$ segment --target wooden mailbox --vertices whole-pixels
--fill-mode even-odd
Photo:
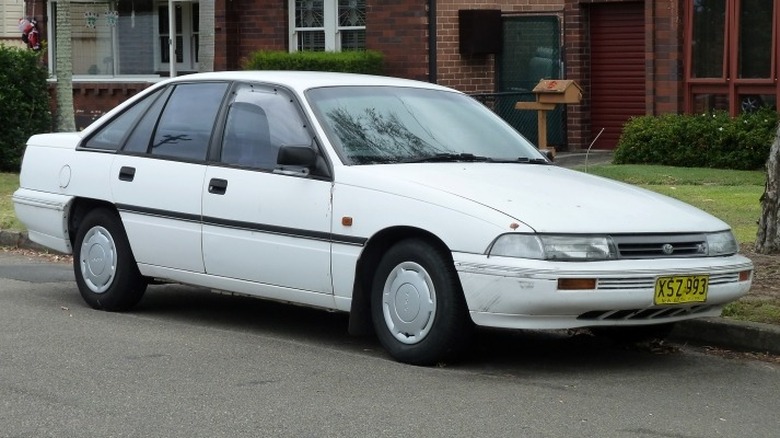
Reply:
[[[536,101],[532,102],[517,102],[515,106],[516,110],[534,110],[538,111],[538,147],[542,150],[547,150],[547,121],[546,112],[555,109],[556,104],[566,104],[579,103],[582,99],[582,89],[574,80],[541,80],[532,91],[536,97]]]

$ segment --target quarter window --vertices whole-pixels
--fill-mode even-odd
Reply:
[[[141,101],[136,103],[113,120],[101,129],[86,142],[85,146],[89,148],[111,150],[115,150],[119,149],[124,139],[129,133],[130,130],[135,123],[146,111],[159,95],[159,90],[151,95],[146,97]]]

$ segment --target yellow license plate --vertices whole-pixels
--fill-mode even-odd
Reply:
[[[707,297],[708,287],[708,275],[700,275],[696,276],[669,276],[656,278],[654,302],[657,305],[664,305],[697,302],[705,302]]]

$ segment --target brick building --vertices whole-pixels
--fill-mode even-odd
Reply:
[[[415,0],[213,0],[213,29],[205,29],[201,11],[211,10],[205,1],[181,0],[175,2],[176,41],[175,64],[178,74],[199,71],[198,41],[209,31],[214,37],[214,70],[240,69],[244,58],[255,50],[325,50],[372,49],[385,53],[385,74],[440,83],[485,98],[506,119],[518,117],[514,102],[534,98],[528,92],[540,78],[573,79],[583,88],[583,101],[555,111],[548,119],[551,144],[566,149],[585,149],[604,128],[593,147],[614,148],[623,123],[632,115],[727,110],[733,114],[761,103],[775,106],[779,95],[778,80],[780,0]],[[168,2],[153,0],[72,0],[71,20],[74,49],[74,98],[79,128],[147,85],[168,75],[171,59],[167,44],[169,33]],[[55,1],[27,1],[27,14],[38,19],[44,38],[54,41]],[[534,140],[535,132],[524,132],[536,114],[523,112],[524,125],[513,124]],[[49,43],[49,64],[53,65],[57,50]]]

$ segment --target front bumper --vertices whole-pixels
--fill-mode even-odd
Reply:
[[[740,282],[740,272],[753,270],[752,261],[742,256],[601,261],[597,262],[554,262],[460,253],[453,253],[455,264],[472,320],[479,326],[522,329],[560,329],[592,326],[641,325],[671,322],[700,317],[720,315],[723,306],[747,294],[750,288],[752,276]],[[655,280],[659,276],[707,274],[710,278],[706,302],[657,306],[653,303]],[[597,278],[596,288],[585,290],[558,290],[558,281],[562,278]]]

